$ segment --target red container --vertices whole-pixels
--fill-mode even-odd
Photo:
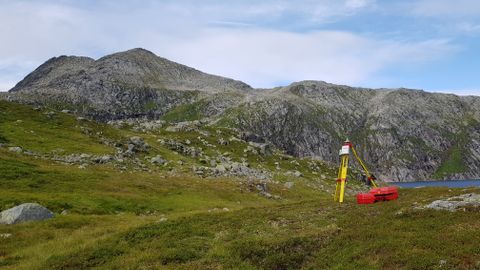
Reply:
[[[385,199],[388,200],[394,200],[398,199],[398,192],[394,193],[392,193],[388,195],[385,195]]]
[[[375,196],[373,194],[367,193],[360,193],[358,194],[357,195],[357,203],[360,204],[373,204],[375,201]]]
[[[394,186],[390,186],[388,187],[372,188],[368,193],[374,195],[375,199],[375,201],[379,201],[394,200],[398,198],[398,188]]]

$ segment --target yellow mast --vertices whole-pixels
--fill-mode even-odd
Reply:
[[[342,147],[342,148],[339,153],[341,161],[341,164],[339,169],[338,174],[336,185],[336,189],[335,193],[334,200],[342,203],[344,200],[344,194],[346,185],[348,169],[349,156],[350,142],[347,140]]]
[[[337,177],[335,193],[334,197],[334,201],[337,201],[341,203],[344,201],[344,196],[347,179],[348,172],[348,168],[350,149],[352,149],[353,154],[360,164],[366,175],[371,184],[375,187],[378,187],[375,181],[375,177],[370,173],[364,163],[358,155],[352,143],[347,139],[344,143],[339,153],[340,158],[341,162]]]

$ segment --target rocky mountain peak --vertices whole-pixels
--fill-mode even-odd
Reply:
[[[21,81],[8,95],[11,100],[72,110],[76,113],[101,121],[130,118],[162,118],[167,121],[199,120],[206,118],[255,135],[273,144],[287,153],[299,157],[312,156],[326,161],[337,162],[338,148],[347,137],[357,145],[365,160],[383,179],[402,180],[419,180],[433,178],[480,178],[480,98],[430,93],[421,90],[399,89],[370,89],[331,84],[323,81],[303,81],[272,89],[254,90],[245,83],[222,77],[208,74],[157,56],[149,51],[139,48],[109,55],[96,60],[84,57],[63,56],[50,59]]]

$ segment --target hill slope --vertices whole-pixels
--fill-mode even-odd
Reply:
[[[340,205],[332,200],[336,169],[320,161],[291,157],[274,148],[240,139],[236,130],[211,126],[200,121],[175,124],[141,121],[115,121],[109,125],[90,121],[59,111],[0,101],[0,211],[26,202],[38,202],[54,212],[55,217],[49,220],[12,225],[0,225],[0,269],[322,269],[476,269],[480,264],[477,235],[480,224],[479,208],[467,208],[463,211],[449,212],[420,208],[436,199],[480,190],[422,189],[400,190],[400,200],[368,205],[357,205],[353,195],[363,188],[357,181],[349,181],[345,203]]]
[[[336,162],[339,147],[346,137],[353,141],[358,147],[363,157],[382,178],[394,181],[422,180],[436,178],[456,179],[467,178],[480,178],[480,98],[428,93],[423,91],[402,89],[396,90],[381,89],[377,90],[347,87],[312,81],[304,81],[271,91],[253,101],[245,102],[225,114],[226,122],[245,130],[253,132],[267,139],[294,156],[317,156],[324,160]]]
[[[428,93],[423,91],[403,89],[366,89],[330,84],[319,81],[305,81],[273,89],[254,90],[244,83],[207,74],[156,56],[141,48],[111,55],[95,60],[83,57],[61,57],[51,59],[29,75],[9,92],[7,99],[61,109],[65,108],[100,121],[133,118],[163,119],[172,122],[207,118],[212,125],[232,127],[254,134],[292,155],[300,157],[313,156],[329,162],[336,162],[338,148],[346,138],[350,138],[358,147],[366,161],[382,178],[393,181],[439,179],[480,178],[480,98]]]

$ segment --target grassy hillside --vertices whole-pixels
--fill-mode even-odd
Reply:
[[[310,269],[475,269],[480,267],[479,231],[480,213],[476,210],[452,213],[413,208],[438,198],[474,191],[439,189],[401,190],[401,200],[365,206],[355,204],[353,194],[363,187],[351,180],[346,204],[333,203],[331,193],[334,186],[335,168],[320,161],[293,158],[273,149],[271,154],[256,153],[246,141],[234,139],[225,144],[218,142],[238,135],[235,130],[202,125],[192,130],[171,131],[166,124],[159,128],[143,132],[128,125],[118,128],[75,118],[69,114],[0,101],[0,210],[6,209],[25,202],[38,202],[54,212],[56,217],[48,221],[11,225],[0,225],[0,269]],[[197,174],[196,167],[214,168],[219,159],[228,158],[233,162],[244,164],[253,170],[270,172],[270,179],[260,180],[253,176]],[[95,156],[116,155],[120,150],[125,151],[132,136],[142,137],[151,148],[120,159],[116,157],[107,162],[95,161],[70,162],[68,156],[80,154]],[[181,145],[202,152],[202,156],[191,155],[177,147]],[[149,161],[158,154],[166,160],[167,164],[154,164]],[[258,183],[266,183],[270,197],[258,191]],[[8,147],[21,147],[23,152],[14,151]],[[294,187],[287,187],[284,182],[292,182]],[[297,177],[290,172],[300,172]]]

